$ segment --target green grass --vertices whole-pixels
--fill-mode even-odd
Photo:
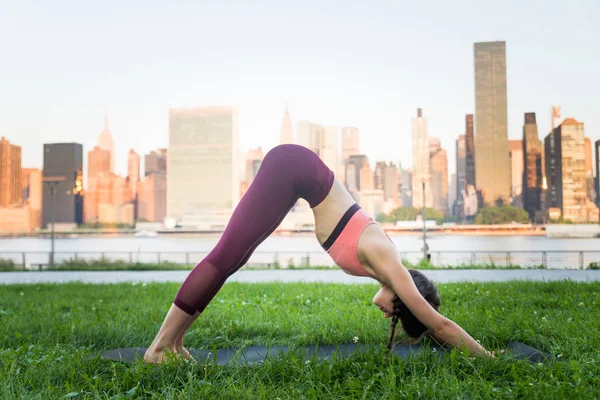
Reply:
[[[600,398],[600,317],[600,283],[554,282],[550,283],[513,282],[505,283],[440,285],[443,314],[453,319],[490,349],[500,349],[506,341],[521,341],[554,355],[560,360],[542,364],[534,364],[506,357],[495,360],[474,359],[456,351],[444,361],[428,355],[407,360],[389,358],[381,351],[330,361],[306,360],[290,355],[281,360],[250,367],[183,363],[161,366],[142,364],[127,365],[100,360],[100,352],[111,348],[146,346],[151,342],[179,286],[175,284],[118,284],[114,285],[52,284],[0,286],[0,398],[106,398],[272,399],[281,398],[324,399],[341,398],[364,399],[411,398],[530,398],[587,399]],[[227,283],[186,337],[186,347],[214,348],[250,345],[289,345],[350,343],[356,335],[361,343],[386,344],[390,324],[370,302],[377,288],[373,285],[303,284],[249,284]]]

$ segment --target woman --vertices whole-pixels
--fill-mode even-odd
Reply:
[[[183,346],[183,339],[187,330],[216,294],[229,276],[245,264],[257,246],[275,230],[299,198],[306,199],[314,212],[316,238],[336,263],[348,274],[371,277],[381,283],[381,288],[373,300],[387,318],[392,318],[392,331],[388,346],[393,342],[395,328],[399,318],[406,333],[417,339],[427,332],[444,342],[459,347],[463,346],[477,355],[492,355],[455,323],[438,313],[439,299],[435,286],[419,272],[407,270],[398,259],[395,247],[384,232],[358,205],[329,169],[314,152],[304,147],[295,145],[279,145],[267,153],[253,182],[235,210],[221,238],[215,247],[191,272],[181,287],[157,335],[144,356],[147,362],[162,363],[167,352],[175,352],[189,358],[189,354]]]

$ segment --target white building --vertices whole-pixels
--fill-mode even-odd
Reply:
[[[233,210],[239,200],[240,184],[240,175],[238,143],[237,109],[233,107],[199,107],[187,109],[171,109],[169,113],[169,144],[167,164],[167,217],[180,221],[186,216],[214,214],[215,210]]]

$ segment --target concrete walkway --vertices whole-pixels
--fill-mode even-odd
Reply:
[[[175,282],[182,283],[190,271],[48,271],[32,272],[0,272],[0,284],[61,283],[77,281],[85,283],[151,282]],[[476,282],[520,280],[551,281],[555,280],[592,281],[600,281],[600,270],[421,270],[425,275],[439,283],[461,282],[466,281]],[[376,283],[370,278],[350,276],[338,269],[327,270],[245,270],[239,271],[229,278],[227,282],[326,282],[351,284],[356,283]]]

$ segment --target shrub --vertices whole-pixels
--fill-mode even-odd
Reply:
[[[9,259],[0,259],[0,271],[11,271],[16,269],[16,265],[13,260]]]

